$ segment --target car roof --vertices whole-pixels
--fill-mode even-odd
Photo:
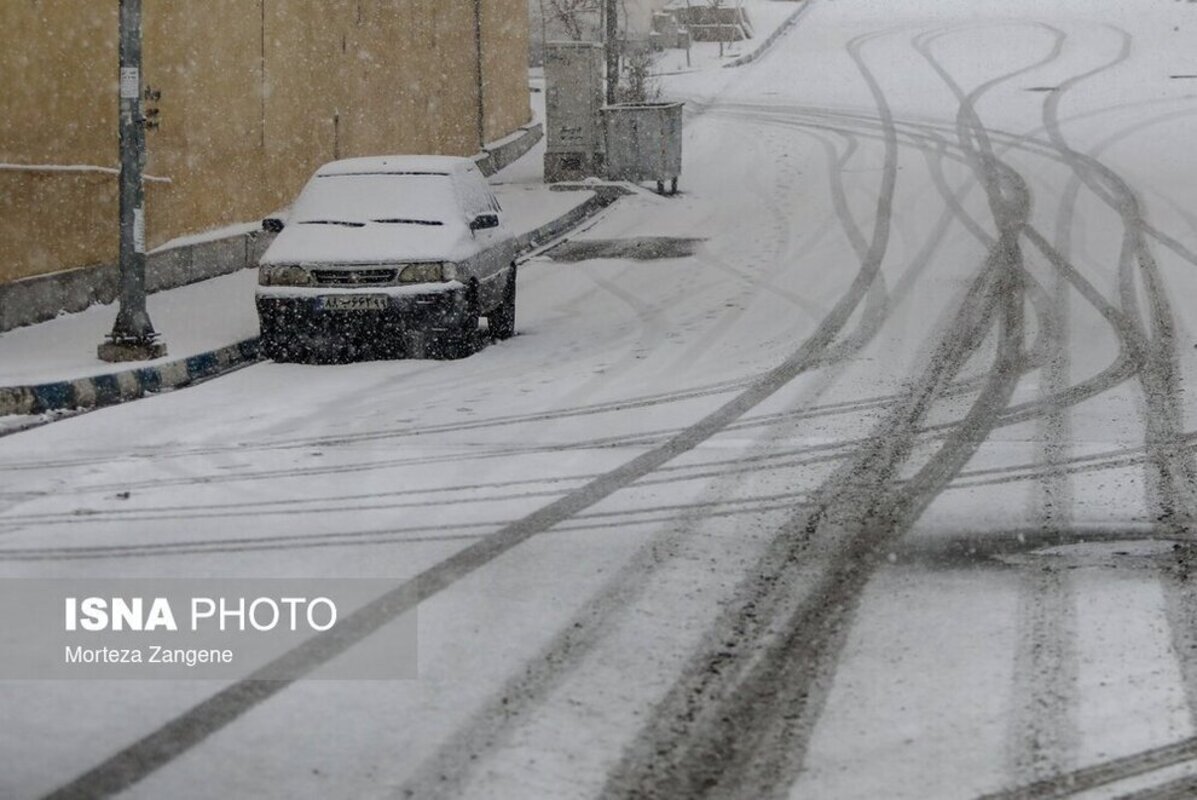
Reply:
[[[317,170],[316,176],[360,174],[391,174],[414,173],[448,174],[464,172],[472,168],[477,169],[476,163],[470,158],[447,156],[419,155],[393,155],[350,158],[327,163]]]

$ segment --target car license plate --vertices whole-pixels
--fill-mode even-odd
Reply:
[[[321,297],[319,306],[321,310],[336,311],[383,311],[389,307],[389,298],[385,295],[350,295],[330,295]]]

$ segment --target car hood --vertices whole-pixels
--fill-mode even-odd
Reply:
[[[260,260],[260,264],[331,263],[369,263],[423,261],[446,261],[459,262],[477,253],[481,246],[464,223],[448,223],[438,226],[398,223],[369,223],[359,227],[331,224],[290,223],[268,248]]]

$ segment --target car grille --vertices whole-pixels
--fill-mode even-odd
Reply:
[[[386,286],[395,284],[398,274],[398,268],[363,268],[346,270],[313,270],[312,275],[316,284],[320,286],[337,287]]]

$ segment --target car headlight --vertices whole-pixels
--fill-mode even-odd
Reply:
[[[405,266],[399,276],[399,281],[403,283],[418,283],[437,282],[455,279],[456,275],[456,265],[448,263],[418,263]]]
[[[259,270],[259,284],[263,286],[308,286],[313,282],[309,271],[299,266],[291,265],[282,266],[262,266]]]

